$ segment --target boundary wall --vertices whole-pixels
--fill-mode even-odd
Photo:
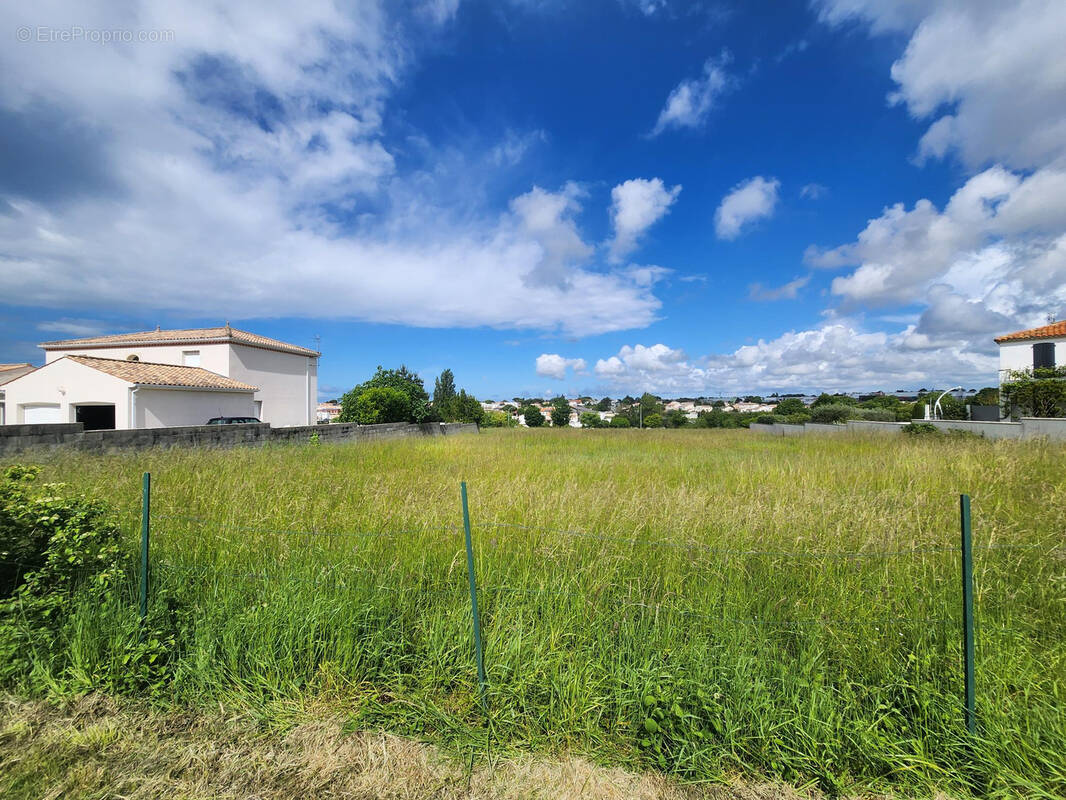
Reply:
[[[123,450],[142,450],[157,447],[230,447],[285,442],[309,442],[317,432],[319,442],[350,441],[363,441],[421,436],[453,435],[479,432],[477,423],[390,423],[375,425],[359,425],[352,423],[339,423],[275,428],[266,423],[113,430],[84,431],[81,423],[0,425],[0,456],[25,452],[29,450],[61,448],[92,452],[107,452]]]
[[[1066,419],[1056,418],[1023,418],[1017,422],[995,422],[952,420],[913,420],[919,423],[929,423],[941,430],[958,430],[970,432],[991,439],[1031,439],[1039,437],[1066,441]],[[908,423],[902,422],[884,422],[853,420],[843,424],[751,424],[750,430],[762,435],[795,436],[814,434],[876,433],[900,434]]]

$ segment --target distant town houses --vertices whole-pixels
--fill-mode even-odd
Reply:
[[[335,421],[342,411],[342,407],[339,402],[333,400],[324,402],[318,404],[316,410],[316,421],[329,423]]]

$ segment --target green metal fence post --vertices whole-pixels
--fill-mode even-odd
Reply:
[[[963,493],[960,497],[960,519],[961,523],[963,623],[965,714],[967,731],[971,734],[975,733],[976,726],[974,654],[975,650],[974,633],[973,581],[971,511],[969,495]]]
[[[148,607],[149,571],[150,512],[151,496],[151,474],[146,471],[143,475],[142,497],[141,556],[140,587],[140,602],[141,636],[143,640]]]
[[[461,497],[468,571],[468,578],[472,607],[474,641],[479,683],[479,696],[483,711],[487,713],[486,689],[487,685],[484,664],[476,584],[470,520],[468,507],[466,482],[461,482]]]

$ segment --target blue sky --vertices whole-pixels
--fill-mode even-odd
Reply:
[[[312,0],[291,8],[251,3],[109,3],[46,3],[0,11],[8,41],[0,60],[0,361],[41,361],[37,341],[106,332],[230,323],[321,350],[320,394],[334,397],[381,365],[414,367],[429,382],[446,366],[478,397],[655,392],[667,395],[994,384],[997,334],[1066,316],[1066,60],[1058,33],[1066,27],[1066,5],[1058,2],[832,0],[786,3],[722,3],[658,0],[335,3]]]

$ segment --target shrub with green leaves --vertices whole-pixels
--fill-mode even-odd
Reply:
[[[842,404],[824,404],[820,405],[814,404],[811,410],[811,422],[815,423],[826,424],[842,423],[854,416],[855,409],[853,406]]]
[[[35,649],[43,645],[47,650],[58,637],[78,592],[100,598],[113,591],[122,576],[118,529],[108,517],[108,510],[102,502],[83,495],[72,494],[63,484],[35,484],[40,469],[15,464],[5,469],[0,484],[0,561],[4,562],[0,592],[0,683],[5,683],[26,670]]]
[[[133,586],[124,565],[132,565],[133,559],[123,551],[120,532],[108,505],[97,499],[73,492],[63,483],[36,484],[39,467],[14,465],[7,467],[0,478],[0,560],[3,570],[0,586],[0,686],[19,686],[28,690],[77,693],[100,690],[160,694],[171,677],[170,665],[176,656],[179,622],[178,602],[164,594],[152,599],[155,605],[144,626],[139,623],[133,601]],[[83,624],[88,617],[110,628],[110,635],[101,637]],[[42,677],[40,664],[47,664],[51,677]]]
[[[940,435],[939,429],[933,424],[926,422],[918,422],[916,421],[902,427],[903,433],[912,436],[936,436]]]
[[[868,421],[873,421],[892,422],[897,421],[897,416],[894,410],[882,408],[869,407],[871,408],[858,408],[853,411],[853,418]]]
[[[1046,418],[1066,417],[1066,366],[1051,368],[1042,368],[1011,371],[1008,375],[1008,380],[1002,384],[1000,393],[1001,399],[1013,416],[1026,416]]]
[[[399,390],[389,387],[375,387],[366,390],[355,400],[353,413],[351,421],[364,425],[407,421],[410,416],[411,403],[409,397]]]

